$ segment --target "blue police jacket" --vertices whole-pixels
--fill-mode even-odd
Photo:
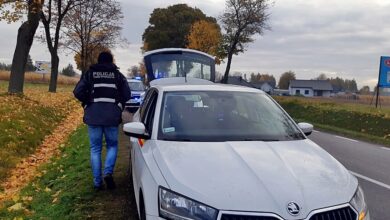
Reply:
[[[117,67],[113,64],[97,64],[90,67],[90,68],[80,79],[73,92],[75,97],[81,102],[84,109],[84,124],[96,126],[118,126],[122,121],[122,112],[126,103],[131,97],[131,92],[126,79],[119,71]]]

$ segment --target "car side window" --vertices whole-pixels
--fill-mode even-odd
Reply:
[[[155,91],[153,91],[152,95],[151,95],[149,100],[147,104],[146,103],[146,108],[144,116],[141,121],[145,124],[146,130],[150,135],[152,133],[153,125],[154,118],[156,105],[158,96],[158,93]]]
[[[145,111],[148,105],[150,99],[152,95],[155,91],[151,90],[148,90],[146,96],[145,94],[145,98],[140,108],[140,116],[143,121],[145,115]]]

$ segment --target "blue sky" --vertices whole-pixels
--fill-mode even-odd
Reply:
[[[246,52],[233,58],[232,71],[247,73],[256,72],[272,74],[278,79],[283,72],[290,70],[294,71],[299,79],[311,79],[323,73],[331,77],[356,78],[359,88],[366,84],[372,88],[376,83],[378,75],[379,59],[380,55],[390,55],[390,0],[275,0],[270,9],[271,16],[269,22],[273,30],[265,32],[264,36],[257,36],[255,42],[249,45]],[[224,9],[224,0],[189,0],[185,1],[167,0],[144,0],[140,1],[128,0],[121,0],[124,15],[123,26],[123,35],[131,43],[126,47],[119,47],[113,50],[118,65],[124,73],[129,67],[138,63],[143,58],[139,49],[142,43],[141,35],[148,24],[148,19],[154,8],[167,6],[178,3],[185,3],[199,8],[210,16],[218,17]],[[0,62],[11,63],[13,53],[16,42],[17,29],[20,23],[10,24],[0,21],[0,48]],[[49,60],[50,56],[44,44],[35,41],[31,53],[34,60]],[[73,56],[70,52],[65,51],[61,52],[61,68],[69,63],[74,63]],[[224,73],[225,65],[220,65],[217,70]]]

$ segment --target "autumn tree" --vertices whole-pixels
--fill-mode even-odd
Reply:
[[[49,92],[56,92],[57,84],[58,73],[59,63],[58,51],[60,44],[60,34],[64,19],[68,12],[72,10],[75,7],[83,3],[83,0],[46,0],[44,7],[40,15],[41,21],[42,21],[45,33],[45,38],[43,39],[47,42],[48,49],[51,55],[51,74],[49,86]]]
[[[141,72],[140,67],[136,65],[131,66],[130,68],[128,68],[127,72],[127,76],[131,77],[135,77],[140,76]]]
[[[44,1],[45,0],[8,0],[0,0],[0,20],[5,20],[8,22],[14,22],[20,20],[27,12],[27,17],[18,30],[16,47],[14,53],[13,58],[10,78],[8,90],[9,93],[23,93],[24,79],[26,65],[28,57],[34,38],[37,29],[39,25],[40,15]]]
[[[145,30],[142,36],[144,44],[142,50],[145,51],[153,50],[163,48],[187,48],[188,44],[188,37],[187,37],[190,32],[191,26],[197,21],[204,20],[212,23],[217,24],[216,18],[206,16],[200,9],[191,7],[186,4],[177,4],[164,8],[156,8],[152,13],[149,20],[149,26]]]
[[[70,50],[75,52],[79,59],[78,68],[84,73],[94,61],[96,51],[98,51],[102,48],[110,48],[114,47],[121,42],[120,34],[122,29],[121,24],[123,16],[120,3],[116,0],[88,0],[83,3],[78,5],[68,12],[64,19],[64,46]]]
[[[269,5],[269,0],[226,0],[226,8],[220,19],[224,30],[222,48],[227,56],[227,63],[223,81],[225,84],[227,81],[231,66],[233,55],[237,55],[239,53],[243,53],[247,44],[254,41],[254,36],[257,34],[262,35],[269,27],[267,23],[269,16],[267,12]]]
[[[274,76],[269,74],[264,74],[258,73],[256,74],[252,73],[250,77],[250,81],[251,83],[264,82],[272,82],[273,85],[276,85],[276,80]]]
[[[359,91],[359,93],[365,95],[369,95],[370,93],[370,87],[368,86],[363,86]]]
[[[212,55],[222,59],[222,55],[220,51],[220,45],[222,38],[221,30],[218,24],[216,23],[204,20],[200,20],[195,22],[191,27],[190,31],[187,37],[188,41],[188,48],[198,50]]]
[[[289,85],[291,80],[295,80],[296,78],[295,73],[293,71],[290,71],[283,73],[280,78],[279,80],[278,87],[281,89],[288,89],[289,87]]]
[[[97,63],[99,54],[102,52],[110,52],[111,54],[111,50],[108,48],[104,46],[100,45],[96,46],[92,46],[89,48],[87,48],[87,50],[89,54],[83,59],[82,56],[82,52],[79,52],[75,54],[74,59],[76,63],[78,69],[82,71],[85,70],[85,71],[92,65]]]

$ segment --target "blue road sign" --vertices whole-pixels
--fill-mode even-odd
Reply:
[[[379,87],[381,87],[390,88],[390,57],[381,56],[380,68],[379,83]]]

